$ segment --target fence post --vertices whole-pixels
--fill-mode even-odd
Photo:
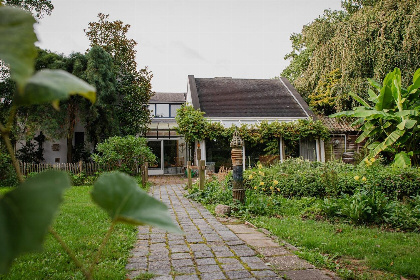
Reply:
[[[205,160],[200,160],[199,165],[199,176],[200,180],[199,187],[200,185],[200,190],[204,190],[205,180]]]
[[[145,187],[148,181],[148,162],[145,162],[141,167],[142,184],[143,187]]]
[[[191,166],[191,161],[187,161],[187,173],[188,183],[188,187],[189,189],[192,188],[192,181]]]

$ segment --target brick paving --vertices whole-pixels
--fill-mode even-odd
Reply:
[[[162,280],[166,279],[179,280],[207,279],[211,280],[224,279],[276,279],[307,280],[339,279],[333,275],[317,269],[307,262],[300,259],[292,252],[294,248],[288,244],[280,245],[268,236],[247,225],[241,224],[230,224],[226,225],[213,216],[210,212],[201,205],[184,197],[185,192],[183,184],[168,184],[163,185],[152,186],[150,193],[165,203],[168,207],[173,220],[177,222],[186,235],[171,234],[159,229],[141,225],[138,229],[137,240],[126,267],[128,279],[134,279],[144,272],[152,273],[156,275],[151,279]]]

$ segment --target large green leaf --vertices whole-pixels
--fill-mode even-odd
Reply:
[[[359,143],[366,139],[372,131],[376,128],[372,123],[368,122],[367,123],[366,122],[362,128],[361,128],[363,131],[360,136],[356,139],[356,143]]]
[[[408,87],[407,91],[410,93],[419,88],[420,88],[420,68],[418,69],[417,70],[413,76],[413,83],[412,85]]]
[[[375,106],[376,110],[380,111],[384,109],[391,109],[395,103],[394,97],[392,92],[393,82],[395,76],[395,72],[391,72],[389,73],[388,73],[383,82],[383,86],[380,91],[380,93],[378,97],[378,101]]]
[[[124,222],[132,224],[146,224],[159,227],[168,231],[178,233],[183,233],[172,221],[166,205],[158,200],[150,196],[144,191],[140,189],[135,179],[121,172],[104,173],[99,177],[93,188],[91,195],[93,200],[108,213],[111,219],[116,222]]]
[[[375,148],[370,155],[375,156],[378,154],[382,151],[383,151],[387,148],[395,143],[400,137],[404,135],[405,132],[406,131],[397,129],[390,134],[388,136],[385,140],[375,147]]]
[[[414,125],[418,122],[415,120],[404,120],[399,124],[398,123],[397,128],[401,130],[403,130],[405,128],[410,129],[414,127]]]
[[[30,13],[22,10],[22,9],[5,6],[0,6],[0,59],[9,64],[11,72],[11,78],[18,83],[19,88],[23,88],[26,82],[32,75],[34,71],[34,63],[37,53],[34,43],[38,41],[32,25],[36,22]]]
[[[379,90],[381,90],[382,87],[380,83],[372,79],[368,78],[368,82],[371,83],[369,84]]]
[[[350,93],[348,94],[361,104],[366,107],[371,108],[371,106],[364,100],[356,94],[352,92],[348,92]]]
[[[394,159],[393,166],[400,168],[404,168],[412,166],[411,165],[411,161],[410,156],[414,155],[413,154],[412,152],[408,153],[404,152],[399,152],[401,153],[396,154]]]
[[[78,94],[88,99],[93,103],[95,102],[96,98],[95,88],[84,81],[63,70],[43,70],[37,72],[34,76],[30,78],[24,90],[24,95],[17,94],[15,100],[18,105],[28,105],[55,102],[59,100],[67,99],[71,95]]]
[[[6,193],[0,200],[0,273],[7,272],[14,258],[23,253],[27,252],[38,251],[42,249],[42,243],[55,214],[62,200],[63,191],[70,186],[70,181],[66,173],[57,171],[49,171],[39,174],[29,179],[14,190]]]

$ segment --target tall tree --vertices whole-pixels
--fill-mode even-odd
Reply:
[[[21,7],[26,10],[30,11],[35,17],[39,19],[43,17],[44,14],[50,15],[54,7],[50,0],[4,0],[0,2],[3,2],[8,5],[20,6]]]
[[[99,22],[90,22],[88,28],[85,32],[90,41],[91,47],[100,46],[112,56],[115,68],[118,86],[117,87],[118,100],[117,104],[118,110],[118,116],[120,123],[120,127],[122,135],[129,135],[144,134],[147,130],[148,125],[151,119],[147,106],[149,100],[153,93],[151,89],[151,82],[152,74],[146,69],[137,70],[137,64],[135,60],[136,51],[134,48],[137,44],[135,40],[127,38],[127,33],[131,25],[125,24],[121,20],[109,21],[109,15],[98,13]]]
[[[367,99],[367,91],[368,87],[367,78],[373,78],[377,80],[383,80],[386,74],[396,67],[401,68],[403,84],[408,84],[416,69],[420,67],[420,44],[420,2],[416,0],[346,0],[341,3],[345,11],[326,11],[324,15],[303,27],[302,32],[291,36],[293,51],[284,58],[292,60],[290,65],[280,74],[290,79],[298,90],[307,99],[308,103],[315,104],[314,109],[321,113],[329,113],[349,109],[357,104],[349,97],[348,92],[354,92]]]
[[[116,108],[117,96],[116,87],[117,87],[113,61],[111,55],[99,46],[93,46],[87,55],[86,81],[95,86],[97,90],[97,100],[95,104],[84,102],[86,108],[83,111],[85,115],[85,127],[88,138],[88,140],[95,145],[109,137],[113,136],[120,135],[119,122]]]

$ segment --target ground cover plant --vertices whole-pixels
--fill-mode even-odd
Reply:
[[[83,262],[87,263],[92,261],[103,237],[106,233],[110,223],[106,213],[96,206],[92,201],[89,194],[92,188],[88,186],[81,186],[79,187],[73,187],[67,190],[64,195],[64,202],[60,208],[59,212],[53,226],[62,239],[77,253],[77,257]],[[79,269],[73,263],[62,247],[61,247],[50,234],[46,239],[44,246],[45,250],[41,253],[35,253],[21,256],[15,262],[8,274],[0,277],[1,279],[84,279],[84,277]],[[125,279],[125,267],[130,250],[136,238],[136,227],[133,225],[119,224],[114,228],[114,232],[103,252],[103,256],[99,262],[93,276],[94,279]],[[0,188],[0,192],[5,193],[13,188]]]
[[[357,166],[336,162],[320,163],[293,159],[277,165],[266,167],[261,165],[245,171],[244,175],[246,191],[246,200],[244,204],[235,203],[232,198],[231,174],[221,180],[213,179],[208,181],[204,190],[200,190],[196,187],[189,191],[189,197],[203,203],[211,210],[219,203],[233,206],[233,215],[269,230],[279,238],[299,247],[299,255],[317,266],[334,270],[345,279],[400,279],[400,276],[420,278],[420,234],[420,174],[417,168],[397,168],[382,165],[379,159],[370,159]]]

